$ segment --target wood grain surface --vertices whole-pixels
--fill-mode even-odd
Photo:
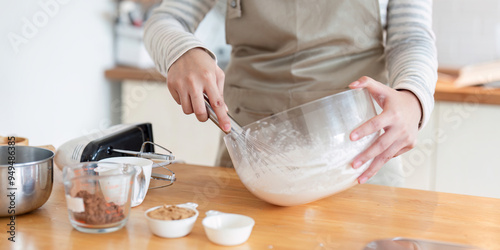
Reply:
[[[170,166],[178,178],[173,186],[149,191],[143,204],[132,209],[127,225],[121,230],[106,234],[92,234],[82,233],[72,228],[69,221],[64,194],[61,171],[55,167],[55,180],[52,195],[46,204],[34,212],[16,217],[16,242],[8,242],[7,225],[9,218],[0,218],[4,230],[0,233],[1,249],[136,249],[362,249],[369,242],[378,239],[398,237],[405,237],[458,243],[478,246],[488,249],[500,249],[500,199],[487,198],[381,186],[365,184],[356,186],[346,191],[312,203],[291,207],[278,207],[259,200],[245,189],[233,169],[176,164]],[[199,204],[200,215],[191,233],[184,237],[176,239],[159,238],[149,231],[143,212],[154,206],[165,204],[176,204],[194,201]],[[218,210],[224,212],[244,214],[255,219],[256,223],[250,238],[246,243],[233,247],[224,247],[213,244],[206,237],[201,222],[207,210]]]

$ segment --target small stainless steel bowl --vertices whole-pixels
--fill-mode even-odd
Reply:
[[[42,206],[49,198],[52,190],[53,180],[53,162],[54,152],[47,149],[28,146],[17,146],[13,147],[5,146],[0,146],[0,194],[2,198],[0,201],[0,217],[18,215],[30,212]],[[12,159],[15,164],[10,164]]]

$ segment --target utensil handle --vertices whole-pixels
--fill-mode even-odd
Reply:
[[[15,145],[29,146],[29,142],[28,138],[22,137],[15,137]],[[9,136],[6,137],[0,136],[0,145],[8,145],[9,141]]]
[[[37,146],[35,147],[47,149],[52,151],[55,152],[56,150],[56,148],[52,145],[44,145],[40,146]]]
[[[208,118],[218,126],[223,132],[227,134],[231,132],[236,132],[234,133],[240,134],[243,132],[243,128],[228,114],[227,114],[230,119],[231,126],[231,130],[230,132],[224,131],[222,127],[220,125],[217,117],[212,107],[211,106],[207,95],[204,92],[204,98],[206,109],[207,107]]]
[[[215,113],[208,100],[208,98],[204,93],[204,97],[205,105],[207,110],[208,118],[215,124],[225,133],[227,134],[229,132],[224,131],[220,125],[217,117]]]

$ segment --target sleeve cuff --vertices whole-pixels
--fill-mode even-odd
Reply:
[[[217,59],[216,55],[202,44],[200,43],[197,44],[195,44],[186,47],[173,57],[172,61],[168,63],[166,68],[166,72],[161,72],[166,78],[167,74],[167,73],[173,63],[175,62],[183,55],[188,51],[194,48],[200,48],[206,51],[215,61],[216,64],[218,62]]]
[[[433,96],[426,95],[426,94],[413,84],[407,83],[399,83],[395,89],[399,91],[402,90],[406,90],[411,92],[416,96],[420,103],[421,111],[422,112],[421,119],[418,126],[420,131],[427,124],[430,118],[434,105],[434,100]]]

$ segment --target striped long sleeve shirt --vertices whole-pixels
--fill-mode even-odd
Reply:
[[[386,60],[389,79],[388,85],[397,90],[408,90],[415,94],[419,100],[422,108],[422,127],[427,123],[434,106],[434,92],[437,79],[437,55],[435,45],[435,39],[432,29],[432,0],[379,0],[381,22],[386,34],[385,46]],[[165,76],[171,65],[181,56],[190,49],[197,47],[205,48],[215,59],[215,54],[209,51],[200,40],[195,37],[193,33],[205,16],[216,4],[218,0],[163,0],[162,4],[154,10],[153,14],[146,24],[145,30],[144,41],[147,49],[153,59],[158,70]]]

